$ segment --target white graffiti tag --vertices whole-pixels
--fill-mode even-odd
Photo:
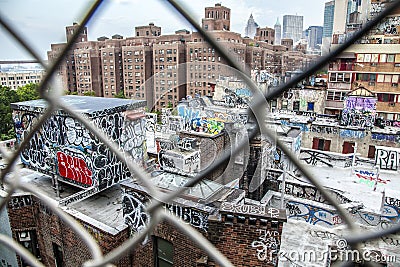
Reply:
[[[258,260],[262,261],[273,262],[274,260],[272,256],[272,255],[276,255],[279,250],[279,233],[278,231],[274,231],[264,230],[260,229],[261,235],[258,240],[253,241],[252,243],[252,247],[257,249],[257,254]]]

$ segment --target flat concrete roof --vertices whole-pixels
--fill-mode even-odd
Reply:
[[[80,96],[68,95],[60,97],[63,102],[73,107],[74,110],[84,114],[90,115],[92,116],[99,112],[110,111],[116,109],[128,110],[135,109],[146,106],[146,101],[142,100],[125,99],[115,98],[94,97],[88,96]],[[25,110],[42,113],[48,106],[48,102],[42,98],[37,100],[33,100],[15,103],[11,103],[11,108],[15,110]]]

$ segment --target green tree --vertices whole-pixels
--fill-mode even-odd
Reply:
[[[11,139],[15,137],[14,126],[14,122],[12,114],[12,110],[10,106],[11,103],[39,99],[40,97],[37,89],[40,85],[31,83],[27,85],[20,87],[16,90],[13,90],[7,87],[0,86],[0,140],[6,140]]]
[[[95,92],[93,91],[86,91],[82,94],[85,96],[96,96]]]
[[[121,90],[116,94],[114,96],[115,98],[119,98],[126,99],[126,97],[123,90]]]
[[[39,93],[38,92],[38,84],[34,84],[33,83],[20,87],[16,90],[16,92],[19,98],[19,101],[26,101],[30,100],[39,99],[40,97]]]
[[[12,115],[12,111],[10,105],[10,103],[19,102],[20,98],[17,92],[18,91],[12,90],[8,87],[6,87],[0,86],[0,139],[2,140],[6,140],[11,139],[15,137],[14,130],[14,123]]]

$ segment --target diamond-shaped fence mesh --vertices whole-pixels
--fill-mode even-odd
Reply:
[[[167,203],[202,181],[206,176],[214,171],[247,144],[249,140],[244,140],[235,147],[235,151],[224,152],[221,157],[215,160],[207,169],[202,171],[178,190],[166,194],[161,192],[151,181],[149,174],[134,163],[130,156],[122,152],[99,127],[90,120],[64,103],[60,99],[62,89],[56,88],[48,89],[54,74],[75,42],[79,34],[89,21],[96,19],[96,11],[103,2],[99,0],[94,3],[80,23],[80,27],[69,41],[57,59],[48,67],[35,52],[23,36],[19,36],[14,25],[9,23],[4,16],[0,16],[0,23],[13,38],[34,58],[46,69],[46,74],[38,89],[42,98],[47,101],[47,109],[33,125],[16,151],[10,152],[0,147],[1,153],[6,160],[6,164],[1,173],[1,182],[6,193],[0,204],[0,209],[4,209],[13,194],[18,190],[23,190],[36,196],[56,214],[74,231],[80,236],[91,252],[92,259],[83,265],[88,266],[106,266],[127,254],[141,242],[154,228],[160,221],[165,220],[173,224],[189,237],[217,263],[222,266],[232,266],[228,259],[220,252],[200,233],[163,209],[162,203]],[[150,216],[150,221],[145,228],[117,248],[104,255],[96,241],[81,225],[61,209],[47,196],[34,186],[21,181],[17,159],[34,135],[56,110],[62,110],[77,120],[102,142],[107,145],[120,161],[125,162],[130,171],[147,190],[152,199],[146,209]],[[266,102],[282,94],[299,82],[313,74],[326,65],[333,59],[367,33],[394,9],[400,7],[400,1],[393,1],[389,7],[385,9],[352,36],[343,44],[328,55],[322,58],[308,69],[285,84],[280,86],[260,97],[255,98],[250,105],[249,112],[258,120],[258,127],[253,128],[249,135],[250,140],[260,133],[276,140],[276,144],[288,157],[301,173],[320,191],[322,195],[337,211],[344,221],[350,232],[346,239],[348,244],[355,248],[362,242],[374,239],[400,231],[400,224],[379,232],[358,232],[348,213],[324,188],[305,166],[300,163],[293,154],[280,140],[275,138],[273,132],[266,127],[265,118]],[[237,76],[244,81],[253,92],[259,91],[257,86],[238,64],[229,55],[225,48],[214,39],[210,33],[201,28],[187,10],[173,0],[168,0],[169,5],[178,11],[226,61],[229,66],[237,70]],[[0,235],[0,243],[19,254],[30,266],[44,266],[32,254],[15,240],[5,235]]]

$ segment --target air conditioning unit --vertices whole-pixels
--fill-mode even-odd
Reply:
[[[398,83],[392,83],[391,86],[394,87],[398,87]]]
[[[387,104],[391,107],[394,107],[395,105],[395,103],[394,102],[390,102]]]

